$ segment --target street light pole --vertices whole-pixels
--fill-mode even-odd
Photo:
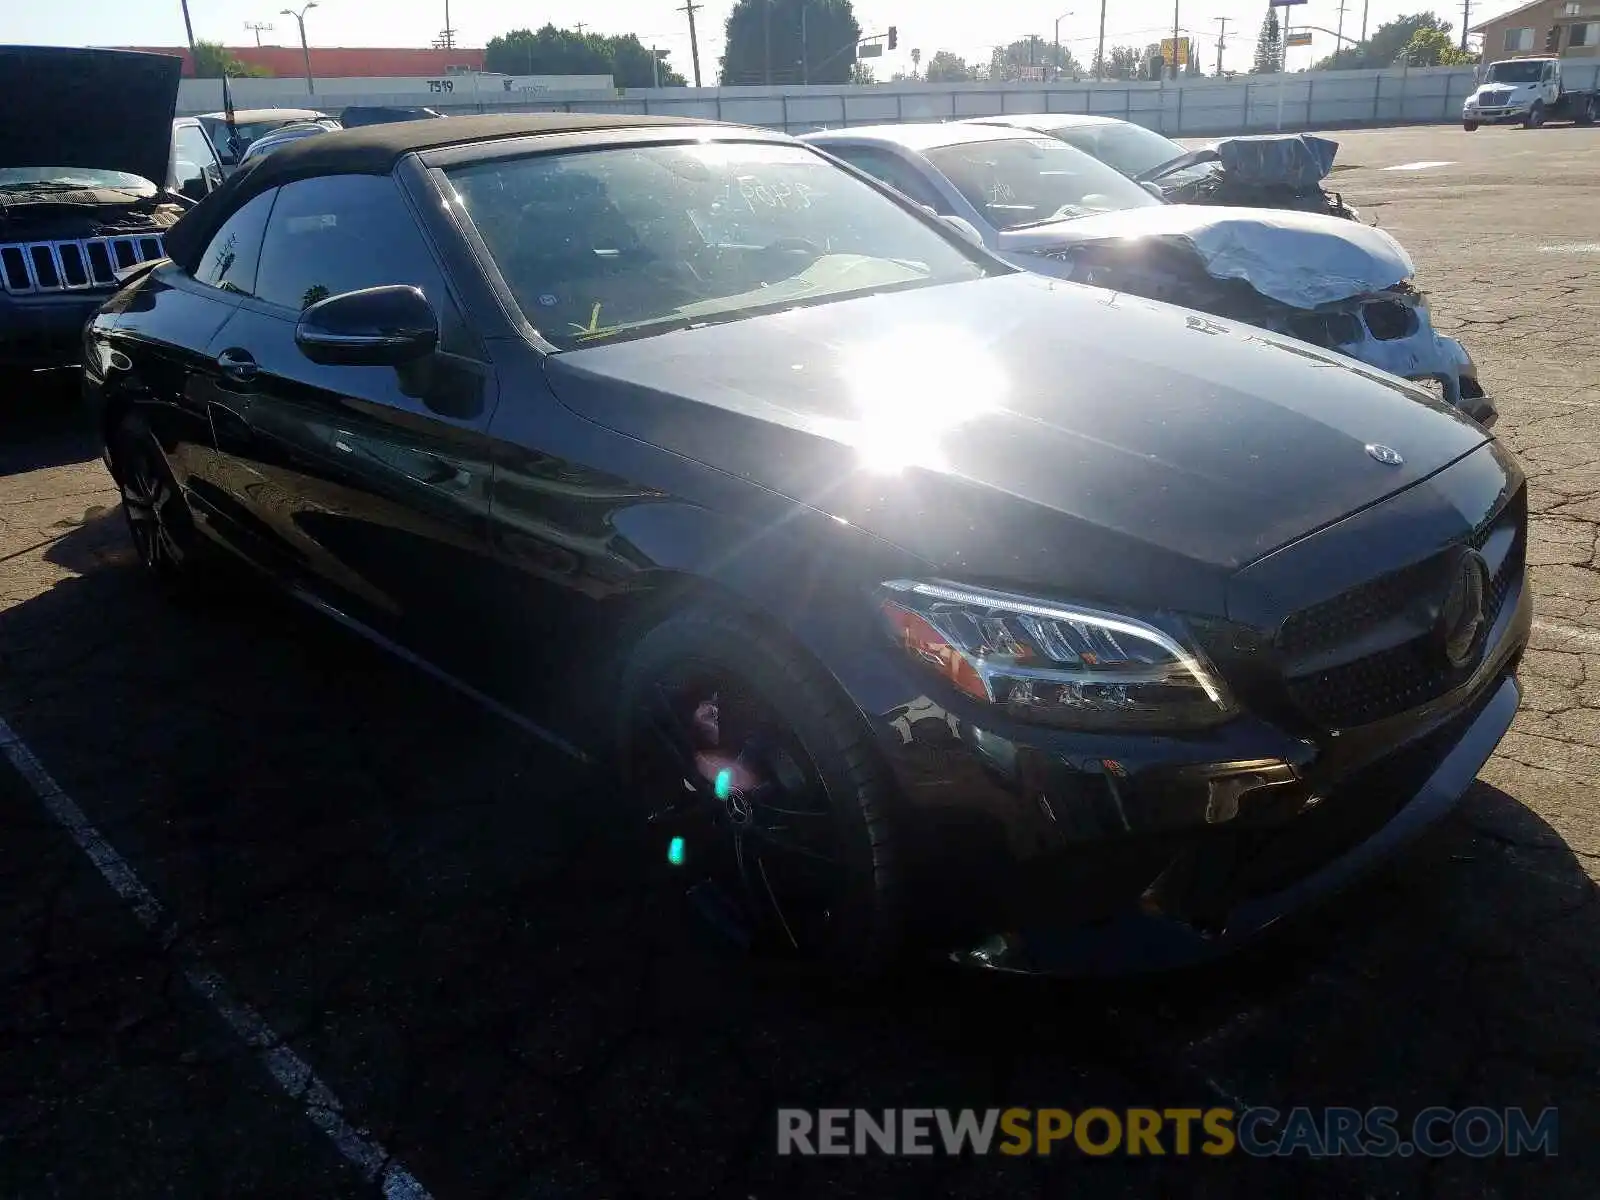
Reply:
[[[198,65],[194,58],[196,50],[196,45],[188,5],[188,0],[180,0],[186,30],[186,34],[192,62],[198,70]]]
[[[1063,19],[1073,16],[1075,12],[1069,11],[1056,18],[1054,25],[1054,50],[1056,73],[1056,77],[1059,82],[1063,67],[1062,49],[1060,33],[1060,24]]]
[[[305,15],[309,10],[318,6],[316,0],[311,0],[298,12],[288,9],[281,10],[281,15],[288,15],[295,18],[299,27],[300,38],[302,46],[305,75],[309,94],[314,95],[315,89],[305,25]]]

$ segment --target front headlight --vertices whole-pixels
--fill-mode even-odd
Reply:
[[[892,636],[910,656],[974,698],[992,703],[1020,719],[1098,730],[1194,728],[1216,724],[1237,711],[1225,685],[1201,652],[1151,623],[1117,613],[944,582],[896,580],[881,585],[880,608]]]

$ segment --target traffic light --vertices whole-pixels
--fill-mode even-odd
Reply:
[[[898,40],[898,31],[896,26],[890,26],[888,30],[887,39],[887,48],[892,51],[897,48]]]
[[[1548,29],[1545,45],[1545,52],[1552,54],[1558,52],[1560,47],[1560,26],[1553,26]]]

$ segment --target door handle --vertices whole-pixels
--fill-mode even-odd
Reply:
[[[230,381],[244,383],[254,380],[258,372],[257,363],[248,352],[237,348],[229,348],[221,352],[216,359],[216,363],[222,375]]]

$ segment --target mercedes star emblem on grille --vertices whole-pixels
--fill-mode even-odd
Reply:
[[[1373,443],[1365,445],[1365,449],[1368,455],[1380,463],[1390,466],[1401,466],[1405,461],[1402,455],[1395,449],[1386,445]]]

